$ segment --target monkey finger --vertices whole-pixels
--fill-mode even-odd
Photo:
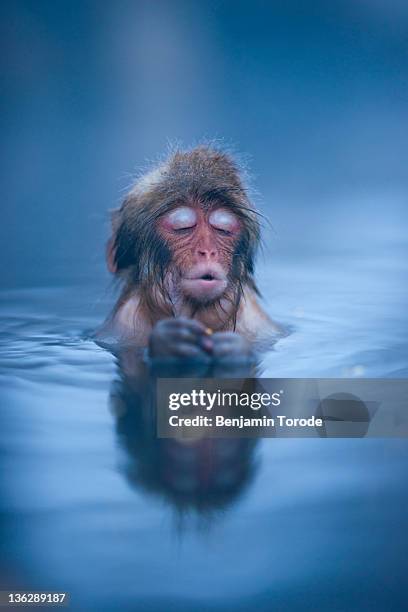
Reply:
[[[214,337],[213,343],[214,351],[226,350],[228,347],[228,350],[232,350],[235,348],[236,350],[240,350],[243,348],[241,343],[238,341],[231,339],[220,339],[222,338],[216,339]]]
[[[179,317],[174,319],[178,328],[189,329],[193,333],[197,335],[201,335],[206,333],[206,328],[201,322],[196,320],[183,317]]]
[[[175,334],[174,339],[176,342],[180,342],[193,345],[199,347],[200,347],[200,341],[199,337],[195,334],[188,330],[181,330]]]
[[[205,352],[198,347],[194,345],[187,343],[180,343],[172,346],[172,355],[176,356],[180,358],[185,358],[203,360],[209,359]]]
[[[190,330],[185,328],[178,329],[172,329],[171,331],[167,330],[166,333],[162,335],[162,341],[165,342],[179,343],[182,342],[194,344],[198,345],[198,339],[197,335]]]
[[[242,336],[235,332],[229,331],[225,332],[215,332],[212,337],[213,338],[215,342],[220,341],[239,341],[243,340]]]
[[[250,346],[249,342],[244,337],[237,333],[233,332],[216,332],[212,337],[215,345],[226,344],[233,346],[239,347],[239,348],[244,350]]]
[[[252,352],[245,352],[233,350],[227,349],[213,352],[213,358],[215,362],[233,364],[247,364],[253,362],[254,358]]]
[[[224,358],[226,357],[236,359],[246,359],[251,353],[251,347],[248,341],[241,336],[235,333],[226,332],[224,333],[214,334],[213,338],[214,342],[214,354],[215,358]]]
[[[214,356],[218,357],[227,355],[236,354],[234,353],[239,354],[239,351],[234,350],[234,347],[229,343],[217,343],[219,344],[215,344],[213,350]]]
[[[201,339],[201,345],[208,353],[212,353],[214,348],[214,344],[213,340],[209,337],[207,336],[203,336]]]

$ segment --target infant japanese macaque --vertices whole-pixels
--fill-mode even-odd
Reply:
[[[122,281],[122,291],[113,312],[100,331],[99,338],[112,337],[119,346],[147,347],[150,358],[213,359],[249,359],[257,345],[271,343],[279,330],[258,304],[259,294],[253,277],[254,261],[260,238],[258,215],[251,204],[241,179],[238,167],[227,153],[205,146],[201,146],[191,150],[175,152],[163,163],[137,181],[120,207],[112,214],[112,234],[107,247],[108,268]]]

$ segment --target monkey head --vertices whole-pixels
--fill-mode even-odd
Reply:
[[[113,236],[108,244],[108,262],[110,270],[124,279],[128,291],[137,288],[150,310],[160,309],[170,315],[175,301],[188,302],[197,309],[228,299],[237,309],[244,284],[250,284],[254,289],[253,268],[260,233],[257,215],[249,200],[237,166],[230,156],[224,152],[204,145],[188,151],[177,151],[164,163],[138,180],[120,208],[112,213]]]

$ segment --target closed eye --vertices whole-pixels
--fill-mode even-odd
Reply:
[[[197,214],[195,210],[190,207],[185,206],[181,206],[174,209],[166,215],[165,214],[164,221],[165,225],[170,229],[176,232],[182,232],[187,231],[192,229],[196,226],[197,222]]]
[[[190,227],[177,228],[173,228],[174,233],[179,234],[186,234],[190,232],[195,229],[196,226],[195,225]]]
[[[220,208],[215,210],[210,214],[209,219],[210,224],[216,231],[225,235],[231,235],[238,231],[240,226],[239,221],[236,215],[229,210],[224,208]]]

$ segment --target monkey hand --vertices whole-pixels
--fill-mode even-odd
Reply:
[[[218,332],[211,335],[212,347],[212,351],[213,359],[217,361],[249,362],[253,360],[254,358],[251,345],[244,337],[234,332]]]
[[[181,318],[163,319],[156,324],[151,333],[149,343],[149,354],[151,358],[160,360],[172,358],[202,361],[208,361],[211,350],[209,340],[206,335],[206,327],[196,320]]]

